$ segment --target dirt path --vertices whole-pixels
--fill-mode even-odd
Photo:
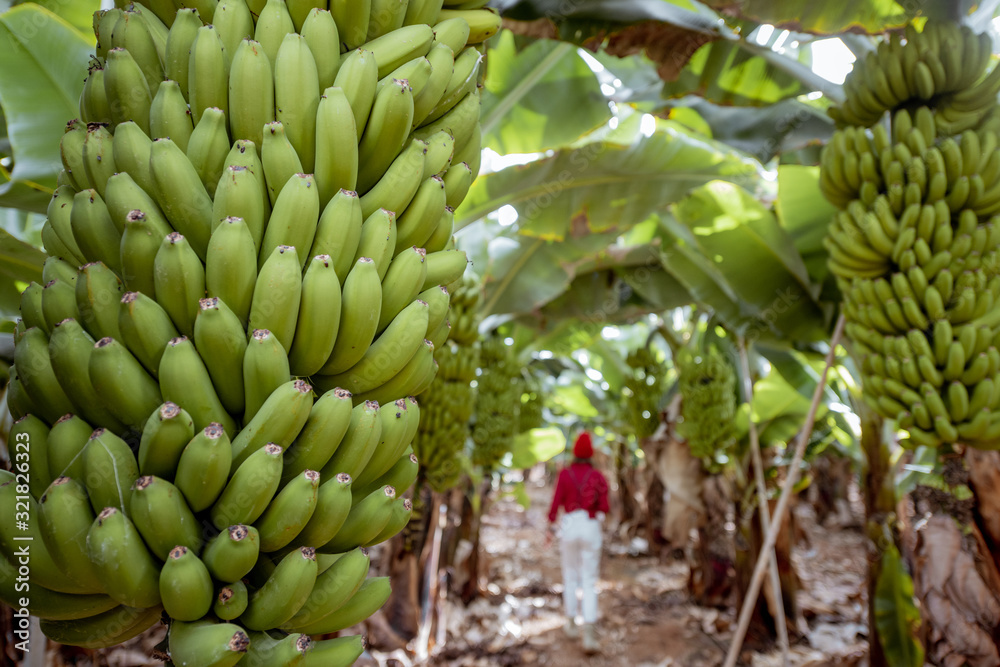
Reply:
[[[564,667],[586,664],[602,667],[706,667],[720,665],[731,638],[734,611],[701,608],[690,604],[686,591],[687,567],[680,561],[660,562],[657,558],[629,552],[627,546],[606,537],[601,569],[600,596],[602,654],[588,658],[563,632],[558,546],[544,547],[545,516],[552,489],[537,483],[526,483],[531,503],[526,511],[510,497],[496,502],[484,519],[482,543],[488,559],[489,596],[466,607],[454,606],[448,610],[448,641],[442,652],[430,659],[429,664],[456,666],[492,666],[531,664]],[[827,530],[808,521],[809,543],[796,549],[796,565],[804,584],[798,600],[810,625],[807,637],[792,647],[792,664],[803,667],[848,667],[860,664],[866,649],[863,620],[863,543],[856,531]],[[745,655],[755,667],[781,664],[778,655]]]

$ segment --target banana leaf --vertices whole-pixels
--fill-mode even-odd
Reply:
[[[895,667],[921,667],[924,663],[924,654],[922,646],[917,637],[920,623],[920,609],[915,605],[913,582],[903,563],[895,546],[890,543],[884,549],[881,559],[875,593],[875,623],[887,662]]]

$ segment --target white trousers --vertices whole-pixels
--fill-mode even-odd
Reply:
[[[563,516],[561,522],[561,559],[564,589],[563,594],[566,618],[572,619],[576,618],[578,607],[578,591],[582,590],[582,613],[584,623],[595,623],[598,615],[597,600],[597,584],[602,542],[600,521],[591,518],[586,510],[576,510]]]

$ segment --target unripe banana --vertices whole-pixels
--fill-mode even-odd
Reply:
[[[310,252],[310,256],[327,255],[331,257],[335,272],[342,284],[353,266],[355,254],[360,241],[363,222],[359,197],[355,191],[339,190],[325,206],[318,222],[316,234]]]
[[[217,623],[211,620],[202,620],[188,623],[177,621],[171,623],[168,639],[168,645],[171,662],[178,667],[230,667],[243,660],[250,646],[250,639],[240,626],[228,623]]]
[[[454,62],[454,70],[447,86],[439,101],[427,115],[423,122],[427,123],[435,121],[449,111],[470,92],[475,89],[479,78],[480,68],[483,56],[476,48],[466,48],[456,55]],[[856,156],[852,151],[845,156]]]
[[[475,177],[470,165],[464,162],[461,162],[448,169],[444,176],[444,181],[446,192],[446,204],[453,209],[457,207],[464,199],[468,192]]]
[[[333,553],[345,552],[367,543],[377,537],[385,527],[391,517],[395,490],[391,487],[387,486],[377,489],[356,503],[352,508],[344,524],[333,538],[321,548],[324,552]]]
[[[150,109],[150,126],[151,138],[171,138],[182,151],[186,151],[189,138],[193,130],[193,124],[187,104],[180,86],[176,81],[164,80],[158,84]]]
[[[249,423],[274,390],[289,381],[290,377],[288,358],[278,339],[267,330],[254,330],[249,340],[243,363],[244,388],[246,393],[245,402],[244,422]]]
[[[265,632],[250,632],[250,639],[251,643],[245,659],[241,662],[248,667],[266,667],[270,665],[301,665],[306,654],[311,651],[313,642],[309,636],[298,633],[287,635],[280,639],[276,639]]]
[[[435,43],[426,56],[431,65],[431,74],[426,84],[414,97],[414,117],[411,125],[411,129],[418,127],[425,122],[432,109],[436,107],[447,89],[454,71],[454,55],[458,51],[453,51],[450,46],[440,43]],[[425,178],[433,174],[426,173]]]
[[[354,407],[351,414],[349,425],[341,441],[321,471],[322,479],[329,479],[338,474],[345,473],[353,478],[362,472],[373,454],[380,440],[383,423],[379,404],[371,401],[366,401]]]
[[[43,288],[39,283],[31,282],[23,291],[21,295],[19,309],[26,329],[34,327],[44,331],[46,330],[47,326],[42,307],[42,294]]]
[[[379,441],[372,456],[355,479],[354,488],[363,487],[386,473],[398,460],[413,439],[419,424],[419,411],[415,403],[411,409],[406,399],[399,399],[394,402],[388,402],[380,407],[380,415],[382,426]],[[399,495],[405,492],[406,488],[398,488]]]
[[[412,0],[407,4],[404,25],[424,24],[433,25],[437,20],[443,4],[443,0]]]
[[[316,507],[320,474],[312,470],[307,470],[292,479],[273,499],[263,514],[255,524],[260,536],[260,549],[265,552],[276,551],[289,544],[301,531],[306,526]]]
[[[446,114],[433,122],[427,123],[413,132],[415,138],[426,139],[443,130],[448,132],[455,138],[456,148],[452,163],[464,161],[463,149],[469,142],[478,127],[479,120],[480,98],[478,88],[469,93]]]
[[[278,564],[263,586],[252,594],[246,611],[240,618],[241,623],[246,627],[253,630],[264,630],[277,627],[288,621],[305,603],[315,583],[317,575],[317,567],[314,548],[302,547],[285,556]]]
[[[92,507],[96,513],[106,507],[115,507],[128,514],[130,510],[131,495],[129,489],[139,476],[136,462],[128,444],[114,434],[102,428],[94,429],[82,454],[84,471],[84,481]]]
[[[416,24],[403,27],[397,27],[369,39],[364,48],[372,53],[375,58],[378,68],[378,79],[385,77],[391,72],[408,62],[425,56],[430,50],[434,37],[434,30],[427,24]],[[376,0],[380,2],[395,2],[398,6],[398,0]]]
[[[355,549],[339,557],[330,568],[318,576],[312,591],[301,609],[281,627],[284,631],[295,632],[299,628],[311,625],[337,610],[353,597],[365,580],[370,566],[370,558],[365,550]]]
[[[268,444],[252,453],[235,471],[222,493],[210,510],[211,519],[215,526],[220,529],[239,523],[251,524],[258,519],[267,507],[279,485],[281,472],[282,448],[273,444]],[[213,564],[206,562],[211,569]]]
[[[382,281],[382,301],[377,334],[382,332],[399,313],[417,297],[421,290],[426,274],[425,258],[427,253],[421,248],[411,247],[400,252],[392,260]]]
[[[335,536],[346,520],[352,506],[351,479],[349,475],[342,473],[327,477],[321,476],[321,484],[318,491],[316,507],[308,523],[291,542],[291,547],[324,545]]]
[[[340,45],[339,29],[332,14],[323,7],[326,3],[321,0],[305,0],[316,3],[314,8],[309,10],[299,30],[313,54],[317,69],[319,81],[319,90],[323,91],[333,85],[340,65],[340,48],[331,45]]]
[[[279,50],[285,36],[291,33],[295,33],[295,27],[284,0],[268,0],[260,11],[257,19],[254,39],[261,44],[271,63],[275,63]]]
[[[425,260],[427,271],[423,288],[425,290],[436,285],[448,285],[459,279],[467,268],[468,262],[464,251],[454,249],[428,253]]]
[[[79,107],[81,120],[86,123],[99,122],[110,123],[112,119],[110,105],[107,98],[104,80],[103,61],[92,60],[88,70],[88,75],[85,81],[84,88],[81,94]]]
[[[111,103],[111,119],[115,125],[128,121],[134,122],[149,136],[149,119],[152,97],[147,80],[132,54],[123,48],[114,48],[108,52],[104,70],[105,95]]]
[[[157,201],[173,228],[187,239],[200,260],[204,261],[212,227],[212,201],[194,166],[176,144],[168,139],[156,139],[152,145],[149,164],[154,183],[154,191]]]
[[[225,586],[220,589],[213,604],[212,611],[218,618],[224,621],[230,621],[239,617],[245,610],[248,603],[248,593],[246,585],[241,581],[236,581]]]
[[[245,395],[242,377],[242,369],[247,343],[244,329],[239,319],[225,303],[216,297],[200,300],[200,311],[196,320],[194,330],[194,341],[200,355],[204,361],[220,399],[228,412],[238,414],[243,412]]]
[[[233,139],[247,139],[253,141],[257,147],[262,145],[264,124],[275,121],[275,109],[274,86],[264,82],[273,82],[271,62],[259,42],[249,39],[242,39],[234,52],[229,80],[229,93],[230,127]]]
[[[41,619],[40,626],[43,632],[51,641],[89,649],[108,648],[122,643],[139,635],[160,621],[163,608],[158,605],[146,608],[141,608],[119,605],[110,610],[77,620],[57,620]]]
[[[222,300],[227,304],[243,325],[248,321],[256,278],[256,251],[253,236],[245,221],[241,218],[227,217],[220,222],[213,233],[207,250],[205,280],[208,295]]]
[[[426,142],[420,139],[413,139],[407,144],[406,148],[395,158],[381,177],[361,198],[363,216],[368,217],[380,208],[402,213],[409,205],[420,186],[425,156],[427,148]]]
[[[179,331],[186,336],[193,335],[194,323],[199,311],[198,302],[205,296],[205,270],[197,254],[185,236],[173,231],[163,239],[154,261],[154,282],[157,301],[167,313]]]
[[[260,248],[258,259],[258,269],[262,269],[265,263],[279,246],[290,246],[296,249],[300,265],[300,271],[304,269],[309,259],[309,250],[313,244],[318,222],[320,207],[319,192],[312,174],[294,174],[285,184],[275,202]]]
[[[130,121],[118,125],[115,129],[115,135],[112,150],[115,166],[119,172],[127,172],[144,191],[155,196],[156,192],[150,164],[150,159],[152,148],[152,141],[136,123]]]
[[[31,495],[35,498],[40,498],[55,476],[50,472],[47,440],[50,428],[38,417],[29,414],[15,420],[10,430],[6,448],[8,460],[12,462],[12,469],[26,477]]]
[[[255,285],[248,323],[250,329],[267,329],[279,340],[287,354],[293,341],[301,299],[302,279],[301,265],[295,248],[290,246],[278,246],[271,253],[261,267]]]
[[[106,507],[97,516],[87,536],[88,553],[109,596],[124,605],[140,608],[157,607],[160,603],[158,581],[159,569],[143,542],[136,528],[124,513],[114,507]]]
[[[135,181],[128,173],[120,172],[110,177],[107,182],[105,203],[112,221],[120,234],[124,235],[130,215],[133,211],[138,210],[146,216],[160,238],[172,231],[166,219],[155,202]],[[122,263],[124,267],[126,253],[122,250]]]
[[[348,50],[354,49],[366,42],[369,26],[372,0],[330,0],[329,9],[338,27],[342,44]]]
[[[232,444],[233,458],[231,471],[235,471],[252,455],[266,445],[276,445],[283,449],[291,443],[302,429],[308,417],[313,404],[312,387],[303,380],[294,380],[285,383],[276,388],[267,399],[254,417],[244,426],[233,440]]]
[[[56,325],[66,319],[78,319],[79,315],[75,295],[74,285],[70,282],[53,278],[42,289],[42,311],[46,333],[51,335]]]
[[[341,303],[341,316],[337,339],[332,354],[320,372],[326,374],[335,374],[349,369],[362,358],[374,339],[379,317],[378,309],[373,306],[381,303],[381,283],[375,263],[371,258],[363,257],[358,260],[344,281]]]
[[[367,216],[361,230],[361,235],[354,260],[356,262],[363,257],[368,257],[374,261],[380,282],[384,277],[395,248],[396,231],[395,216],[392,211],[385,209],[379,209]]]
[[[88,555],[86,538],[95,516],[87,497],[86,489],[76,480],[66,477],[57,477],[39,498],[38,509],[39,528],[46,548],[54,561],[66,577],[84,587],[89,588],[95,593],[104,593],[94,566]]]
[[[66,476],[83,483],[85,476],[84,461],[81,454],[89,441],[93,428],[77,415],[67,414],[54,423],[48,435],[47,442],[48,467],[53,477]]]
[[[201,526],[186,502],[181,492],[176,486],[165,480],[154,476],[138,477],[132,487],[130,506],[132,520],[149,549],[161,560],[166,561],[176,546],[183,546],[191,549],[193,553],[199,552],[202,545]]]
[[[311,650],[303,657],[302,667],[341,666],[351,665],[364,653],[367,643],[363,635],[351,635],[327,639],[313,642]]]
[[[411,89],[405,81],[394,81],[379,90],[374,99],[366,128],[358,145],[359,162],[358,185],[358,193],[365,193],[377,183],[405,144],[413,118],[413,98]]]
[[[320,198],[320,205],[326,207],[331,199],[341,190],[352,191],[356,188],[358,170],[357,131],[355,117],[348,98],[343,89],[335,86],[327,87],[318,102],[316,121],[315,176]]]
[[[285,451],[283,464],[282,483],[286,483],[307,469],[322,470],[343,440],[351,421],[353,405],[350,393],[339,389],[326,392],[315,401],[304,426],[292,444]]]
[[[212,21],[223,44],[224,51],[231,62],[230,80],[232,80],[232,71],[235,67],[236,53],[241,42],[246,38],[254,34],[254,25],[253,16],[245,0],[221,0],[215,9]],[[231,103],[230,109],[235,110]],[[261,92],[266,94],[266,90]]]
[[[69,256],[63,258],[75,264],[82,264],[87,263],[74,237],[71,222],[71,210],[75,193],[70,186],[62,186],[57,188],[47,208],[47,220],[59,239],[69,252]]]
[[[150,415],[143,428],[138,451],[138,459],[139,471],[144,475],[155,475],[172,481],[184,448],[194,435],[194,425],[190,415],[175,403],[166,402]]]
[[[223,172],[231,144],[228,132],[228,122],[224,111],[213,106],[204,110],[198,123],[191,135],[187,150],[188,158],[200,178],[203,185],[211,197],[215,196],[216,189]]]
[[[215,107],[228,114],[228,91],[229,57],[225,52],[221,38],[213,25],[209,23],[198,28],[197,34],[190,48],[190,56],[188,64],[188,99],[194,124],[197,128],[205,109]]]
[[[270,201],[266,186],[266,179],[263,165],[260,158],[261,145],[248,140],[238,139],[234,143],[232,148],[226,160],[226,168],[237,166],[247,167],[256,177],[261,189],[261,199],[262,209],[268,215],[270,211]],[[263,222],[260,232],[261,239],[263,234]]]
[[[198,10],[194,9],[178,9],[170,28],[166,44],[164,66],[166,78],[177,82],[184,97],[188,100],[188,76],[191,48],[202,25]]]
[[[106,124],[100,123],[87,124],[87,131],[83,146],[83,164],[87,179],[102,200],[105,195],[107,181],[117,171],[113,156],[113,138]]]
[[[282,123],[276,122],[265,124],[263,132],[264,136],[261,151],[261,159],[265,176],[270,205],[274,205],[282,189],[293,175],[304,172],[301,160],[289,140]]]
[[[343,59],[333,85],[342,89],[347,97],[355,116],[355,124],[358,141],[362,138],[376,95],[378,80],[378,67],[371,52],[363,49],[356,49],[350,53]],[[336,10],[331,5],[331,11],[336,19]],[[344,26],[338,19],[338,26]],[[345,34],[342,27],[341,34]]]
[[[427,139],[428,151],[426,155],[423,179],[425,180],[435,175],[443,175],[451,164],[455,146],[454,138],[445,131],[441,131]]]
[[[121,341],[152,376],[158,376],[160,361],[167,343],[179,335],[168,313],[152,298],[140,292],[128,292],[121,298],[118,323]]]
[[[192,438],[183,449],[176,470],[176,486],[183,494],[192,510],[198,512],[208,508],[216,501],[226,485],[232,458],[231,444],[220,424],[212,423]]]
[[[70,180],[73,192],[68,193],[70,197],[76,192],[93,186],[88,179],[83,159],[83,146],[86,139],[88,123],[74,118],[66,124],[65,131],[60,141],[60,151],[62,164]]]
[[[138,431],[142,429],[151,413],[163,402],[157,382],[145,371],[139,361],[119,342],[108,336],[97,341],[90,356],[88,369],[96,398],[105,404],[113,415],[129,428]]]
[[[410,360],[398,373],[376,388],[359,394],[358,400],[371,400],[383,402],[391,402],[394,396],[419,395],[430,386],[437,372],[437,365],[433,354],[435,347],[431,340],[425,339]]]
[[[400,532],[410,521],[412,514],[412,502],[407,498],[399,498],[394,501],[392,515],[383,530],[374,538],[364,546],[371,547],[386,541]]]
[[[94,339],[108,336],[119,337],[118,318],[118,306],[124,290],[121,281],[107,266],[100,262],[94,262],[81,267],[80,274],[76,284],[76,295],[81,324]]]
[[[283,125],[289,140],[300,159],[304,172],[313,173],[315,163],[317,111],[321,90],[319,86],[319,75],[313,54],[302,35],[291,33],[284,36],[275,61],[274,72],[276,117]]]
[[[228,435],[236,431],[236,424],[221,402],[204,362],[192,343],[187,337],[182,336],[172,339],[166,346],[159,366],[159,383],[164,399],[175,403],[183,408],[191,415],[195,429],[200,431],[213,422],[220,423]]]
[[[467,39],[467,44],[479,44],[498,32],[501,26],[501,18],[497,10],[490,8],[466,10],[442,9],[439,18],[441,22],[457,18],[465,19],[470,28],[470,33]]]
[[[259,543],[256,529],[250,526],[238,524],[222,529],[218,535],[208,542],[202,555],[202,559],[216,580],[238,582],[251,571],[258,558],[259,552]]]
[[[369,617],[383,605],[388,598],[391,592],[389,577],[367,578],[349,601],[333,612],[314,624],[304,627],[303,630],[313,634],[324,634],[344,629],[356,624]]]
[[[293,374],[301,376],[309,376],[320,370],[332,353],[338,332],[341,312],[341,298],[340,283],[329,256],[320,254],[310,262],[303,278],[300,306],[294,340],[289,353],[289,365]]]
[[[126,218],[125,231],[122,236],[121,247],[122,281],[128,290],[134,292],[141,292],[152,298],[155,294],[154,261],[163,239],[170,231],[162,229],[156,224],[141,210],[132,210]]]
[[[180,544],[170,551],[159,576],[159,587],[160,595],[165,612],[175,621],[195,621],[208,613],[212,606],[213,598],[213,586],[209,572],[194,550]]]
[[[76,239],[82,253],[89,258],[96,258],[110,268],[117,274],[121,273],[120,249],[121,237],[111,218],[105,203],[96,190],[84,190],[74,196],[71,214],[71,224],[74,238]]]

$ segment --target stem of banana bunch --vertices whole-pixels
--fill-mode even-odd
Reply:
[[[751,413],[748,425],[748,432],[750,443],[752,462],[758,498],[759,514],[762,532],[765,536],[770,533],[771,520],[768,494],[763,472],[763,465],[757,428]],[[789,667],[789,640],[776,553],[773,547],[767,551],[769,575],[775,607],[774,611],[778,642],[782,655],[782,663],[784,667]],[[750,407],[753,402],[753,383],[751,375],[746,340],[741,334],[738,341],[744,399]]]
[[[749,587],[740,612],[737,629],[722,667],[735,667],[761,587],[768,559],[763,558],[765,554],[773,552],[777,540],[779,529],[788,510],[793,490],[798,482],[801,465],[826,384],[828,375],[836,356],[836,349],[843,334],[846,319],[842,313],[838,317],[834,331],[831,337],[823,371],[815,389],[805,423],[799,433],[793,458],[788,467],[788,472],[774,514],[772,523],[759,553]]]
[[[438,594],[439,578],[438,573],[443,529],[446,522],[448,505],[443,502],[438,493],[432,491],[430,504],[428,511],[434,518],[433,522],[434,526],[430,553],[424,572],[422,610],[416,650],[417,659],[422,661],[428,659],[431,630],[435,617],[435,612],[439,610],[439,598]]]

